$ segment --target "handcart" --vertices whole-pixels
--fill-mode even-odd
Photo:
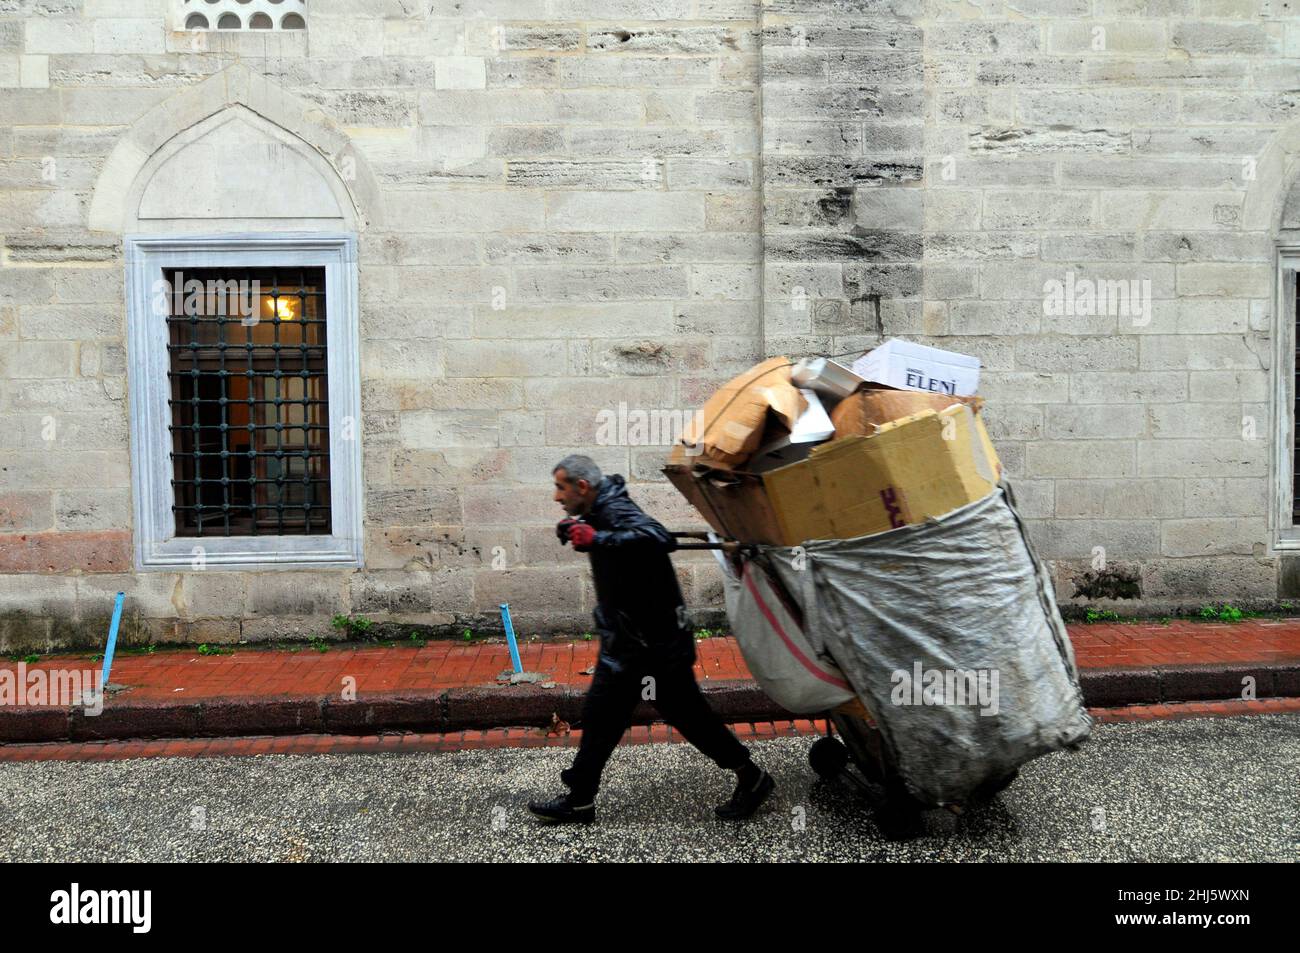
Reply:
[[[813,743],[809,751],[809,762],[815,774],[826,781],[846,783],[864,797],[874,808],[881,827],[887,836],[913,836],[920,831],[922,812],[940,806],[959,816],[966,806],[987,800],[1016,780],[1018,769],[976,790],[965,804],[930,805],[916,799],[908,790],[869,711],[857,697],[811,718],[825,721],[828,733]],[[722,551],[734,561],[755,557],[759,550],[758,546],[718,537],[705,532],[674,532],[679,549]]]

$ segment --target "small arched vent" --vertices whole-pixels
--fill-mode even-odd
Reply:
[[[175,0],[175,21],[183,31],[300,30],[306,30],[306,0]]]

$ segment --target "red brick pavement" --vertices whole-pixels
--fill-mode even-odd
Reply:
[[[345,676],[355,677],[358,691],[426,691],[496,684],[496,675],[511,668],[505,640],[467,644],[433,640],[424,647],[333,647],[322,653],[305,647],[296,651],[236,647],[234,654],[201,656],[193,649],[163,649],[151,655],[119,655],[114,662],[110,681],[130,688],[122,697],[135,701],[259,697],[286,695],[337,694]],[[1217,624],[1180,621],[1170,623],[1071,625],[1069,629],[1079,666],[1085,670],[1169,665],[1280,662],[1300,660],[1300,618]],[[594,641],[524,643],[520,648],[524,670],[540,672],[559,684],[586,684],[599,644]],[[698,642],[697,676],[703,680],[745,680],[751,677],[733,637],[717,637]],[[58,656],[45,659],[27,668],[100,667],[87,656]],[[0,666],[14,668],[17,663],[5,661]]]
[[[1098,668],[1229,663],[1268,663],[1300,659],[1300,618],[1282,619],[1252,619],[1234,623],[1205,623],[1181,620],[1164,625],[1157,623],[1129,624],[1117,623],[1068,626],[1080,668]]]

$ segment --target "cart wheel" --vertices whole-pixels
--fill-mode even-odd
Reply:
[[[809,763],[817,775],[828,780],[838,777],[847,765],[849,753],[844,744],[832,737],[827,736],[817,740],[809,750]]]

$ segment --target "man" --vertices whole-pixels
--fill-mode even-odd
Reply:
[[[709,707],[694,679],[695,645],[686,617],[683,598],[668,554],[676,548],[675,538],[629,499],[622,476],[605,476],[588,456],[568,455],[553,470],[556,500],[569,516],[556,526],[560,541],[590,555],[597,605],[594,613],[601,644],[593,681],[586,696],[581,718],[582,738],[573,765],[560,774],[570,792],[552,801],[529,803],[530,811],[548,820],[591,822],[602,769],[628,726],[637,703],[645,696],[679,733],[722,768],[737,772],[737,784],[731,799],[714,809],[719,817],[727,820],[749,818],[776,787],[769,773],[753,764],[748,751]]]

